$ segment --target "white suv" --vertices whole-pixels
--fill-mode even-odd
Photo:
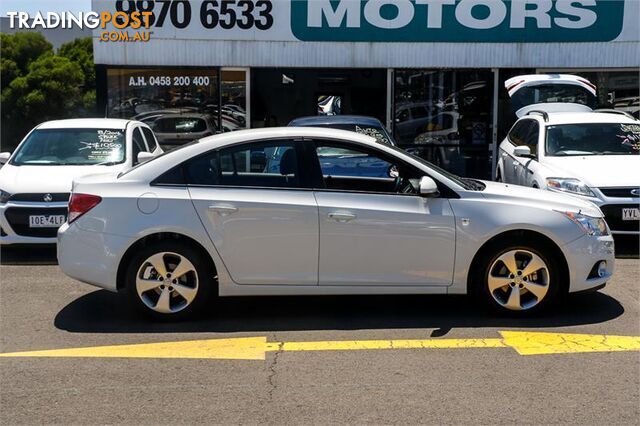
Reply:
[[[590,111],[568,112],[572,104],[565,104],[565,112],[550,112],[549,106],[557,110],[558,104],[541,104],[531,107],[514,125],[500,146],[497,169],[497,180],[508,183],[566,193],[594,202],[601,208],[613,234],[640,235],[640,122],[625,112],[612,110]]]

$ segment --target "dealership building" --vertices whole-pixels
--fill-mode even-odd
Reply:
[[[126,29],[94,30],[94,52],[97,69],[99,107],[109,116],[156,120],[166,110],[166,115],[209,116],[217,128],[227,130],[287,125],[295,117],[323,114],[351,114],[378,117],[387,127],[401,146],[409,146],[456,173],[489,179],[494,172],[496,147],[514,120],[513,110],[503,82],[519,74],[566,73],[580,75],[597,86],[598,104],[636,113],[640,110],[640,0],[241,0],[235,1],[149,2],[113,1],[112,11],[131,11],[137,7],[153,12],[151,29]],[[148,32],[149,41],[113,41],[125,31],[128,36]],[[442,146],[453,148],[457,154],[455,161],[437,155]],[[554,94],[558,102],[580,102],[560,90]],[[94,10],[104,10],[104,2],[94,0]]]

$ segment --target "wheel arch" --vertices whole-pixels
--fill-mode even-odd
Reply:
[[[560,294],[567,294],[570,287],[570,273],[567,260],[564,254],[558,245],[551,239],[547,236],[537,231],[521,229],[522,230],[511,230],[503,232],[494,236],[484,243],[476,253],[470,265],[469,273],[467,275],[467,294],[474,294],[475,279],[479,277],[479,268],[483,259],[490,254],[491,250],[498,245],[507,244],[517,241],[534,241],[548,248],[552,253],[553,258],[557,260],[561,275],[560,284]]]
[[[161,241],[169,241],[167,240],[180,241],[190,245],[200,252],[209,263],[209,266],[217,273],[217,268],[213,259],[205,247],[194,239],[186,235],[174,232],[159,232],[144,236],[136,241],[126,250],[119,263],[116,278],[117,291],[120,292],[125,289],[125,281],[124,277],[128,264],[136,251],[151,244]]]

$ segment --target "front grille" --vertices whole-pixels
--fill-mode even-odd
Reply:
[[[609,205],[601,206],[601,209],[609,226],[612,231],[625,231],[640,232],[640,221],[630,220],[632,221],[626,221],[622,219],[622,210],[625,208],[640,208],[640,204],[621,204],[619,205]]]
[[[20,194],[13,194],[9,199],[10,201],[29,202],[68,202],[70,197],[70,193],[24,193]],[[46,196],[52,197],[49,201],[45,200],[45,197],[50,198]]]
[[[639,191],[640,189],[639,187],[628,187],[624,188],[599,188],[602,193],[607,197],[624,198],[630,198],[628,197],[636,198],[640,198],[640,191],[636,194],[631,194],[633,190]]]
[[[5,212],[5,216],[9,224],[15,233],[22,236],[46,238],[53,238],[57,236],[57,228],[29,228],[29,215],[67,215],[67,208],[25,208],[13,207],[7,209]]]

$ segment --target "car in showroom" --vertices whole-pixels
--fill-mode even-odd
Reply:
[[[167,113],[151,118],[145,120],[154,131],[160,144],[166,149],[171,149],[217,133],[218,129],[214,117],[208,114],[194,113]]]
[[[498,311],[522,316],[546,308],[565,294],[602,288],[614,273],[614,243],[600,210],[593,203],[563,194],[457,177],[413,155],[368,136],[335,129],[290,127],[241,131],[214,136],[168,153],[121,174],[88,176],[76,180],[70,201],[68,221],[58,231],[58,261],[63,272],[72,278],[115,292],[124,292],[136,308],[158,319],[181,319],[204,309],[216,310],[212,296],[395,294],[470,294]],[[387,177],[370,176],[364,167],[360,175],[329,174],[323,167],[320,154],[328,148],[352,152],[354,167],[363,155],[387,164]],[[266,159],[277,161],[279,170],[274,170]]]
[[[571,105],[563,105],[564,112],[548,112],[542,104],[531,110],[516,122],[499,148],[496,177],[498,181],[568,194],[596,204],[601,208],[613,235],[640,235],[640,122],[625,112],[610,110],[604,110],[569,112]]]
[[[154,134],[148,126],[141,122],[117,119],[76,119],[45,122],[35,127],[23,140],[12,154],[7,152],[0,154],[0,212],[0,245],[17,244],[55,244],[58,227],[67,220],[67,207],[73,179],[83,175],[102,173],[118,173],[162,153]]]

